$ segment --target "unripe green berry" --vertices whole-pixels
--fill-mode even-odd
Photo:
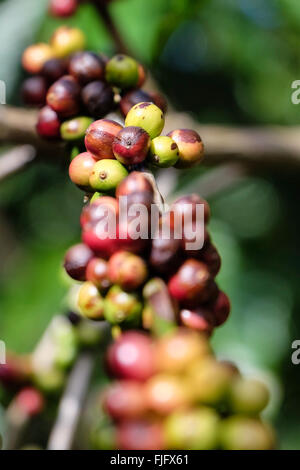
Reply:
[[[152,140],[150,149],[149,158],[150,162],[155,166],[163,168],[167,168],[175,165],[179,157],[179,150],[177,145],[174,140],[169,137],[165,136],[159,136]]]
[[[273,431],[269,426],[257,419],[241,416],[232,416],[222,421],[220,428],[220,438],[221,448],[225,450],[270,450],[274,449],[275,443],[275,439]]]
[[[122,54],[118,54],[109,61],[106,66],[106,72],[105,77],[107,82],[120,88],[123,89],[134,87],[136,86],[139,80],[139,66],[137,62],[132,58],[128,56]]]
[[[86,317],[93,320],[99,320],[103,319],[103,312],[104,302],[102,297],[96,286],[91,282],[85,282],[81,287],[78,294],[78,306],[82,314]]]
[[[105,318],[109,323],[114,324],[119,324],[125,322],[130,322],[137,319],[141,316],[142,310],[142,304],[139,299],[137,295],[132,293],[128,293],[124,291],[118,286],[113,286],[109,291],[105,299],[104,306],[104,314]]]
[[[125,168],[119,161],[115,160],[108,159],[104,159],[97,162],[94,166],[89,180],[91,186],[94,190],[103,191],[112,191],[116,189],[119,184],[128,174],[127,170]]]
[[[93,123],[93,118],[82,116],[65,121],[62,125],[60,130],[62,139],[68,141],[74,141],[79,140],[84,138],[87,128]]]
[[[261,382],[257,380],[242,377],[238,377],[233,383],[230,392],[229,398],[232,411],[239,414],[246,414],[253,415],[258,414],[265,408],[268,403],[269,399],[269,392],[266,386]]]
[[[148,102],[141,102],[131,108],[126,117],[125,126],[134,126],[143,128],[150,136],[152,140],[159,135],[163,129],[165,123],[163,112],[157,106],[152,103]]]

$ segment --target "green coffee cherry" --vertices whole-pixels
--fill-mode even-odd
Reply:
[[[81,287],[78,294],[78,306],[82,315],[92,320],[100,320],[103,318],[103,314],[104,302],[102,297],[96,286],[90,282],[84,282]]]
[[[106,72],[105,77],[108,83],[109,83],[123,89],[134,87],[136,86],[139,80],[139,74],[138,63],[132,58],[128,56],[122,54],[118,54],[109,61],[106,66]]]
[[[62,139],[68,141],[74,141],[79,140],[84,138],[87,128],[93,123],[93,119],[89,117],[82,116],[78,117],[65,121],[61,126],[60,131]]]
[[[90,178],[90,184],[93,189],[98,191],[102,191],[106,192],[115,190],[119,184],[128,174],[127,170],[125,168],[119,161],[115,160],[107,159],[98,161],[94,166]]]
[[[126,117],[125,126],[134,126],[143,128],[150,136],[152,140],[159,135],[163,129],[165,123],[163,112],[157,106],[152,103],[148,102],[141,102],[131,108]]]
[[[152,140],[149,155],[149,161],[155,166],[163,168],[167,168],[175,165],[179,157],[179,150],[177,145],[174,140],[169,137],[165,136],[159,136]]]
[[[230,405],[233,412],[241,414],[257,415],[265,408],[268,403],[269,399],[269,392],[266,386],[261,382],[257,380],[242,377],[238,377],[233,383],[229,395]]]
[[[141,316],[142,310],[142,304],[139,299],[137,295],[132,293],[128,293],[124,291],[118,286],[113,286],[109,291],[105,299],[104,306],[104,314],[105,318],[109,323],[114,324],[119,324],[125,322],[130,322]]]
[[[220,428],[220,441],[222,449],[229,450],[270,450],[274,449],[275,443],[275,439],[273,431],[269,426],[257,419],[241,416],[233,416],[222,421]]]
[[[62,370],[57,368],[53,368],[53,369],[42,371],[35,372],[33,379],[37,387],[44,392],[48,394],[56,394],[61,391],[64,385],[65,381],[65,375]]]

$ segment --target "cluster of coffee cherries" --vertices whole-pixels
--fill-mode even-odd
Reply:
[[[268,403],[269,395],[267,388],[259,381],[242,376],[236,366],[229,362],[217,360],[212,353],[206,337],[201,334],[182,328],[154,340],[143,333],[136,331],[126,332],[109,347],[107,355],[107,366],[114,379],[103,394],[100,401],[105,413],[100,426],[96,426],[91,433],[93,444],[96,448],[105,448],[127,450],[159,450],[164,449],[197,450],[224,449],[228,450],[273,449],[275,444],[273,430],[260,419],[260,413]]]
[[[25,80],[22,89],[22,94],[24,102],[29,105],[42,107],[39,113],[37,125],[37,131],[40,136],[47,139],[61,139],[78,144],[82,143],[86,130],[94,119],[100,119],[112,111],[119,110],[126,116],[131,107],[135,104],[142,101],[155,102],[164,112],[167,104],[160,94],[148,93],[140,89],[146,78],[146,73],[144,67],[131,57],[119,54],[109,59],[105,55],[83,50],[86,42],[85,37],[79,29],[64,26],[57,29],[54,33],[49,44],[40,43],[28,47],[23,54],[23,66],[27,72],[33,75]]]

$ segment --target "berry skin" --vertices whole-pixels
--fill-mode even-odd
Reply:
[[[179,150],[179,159],[176,165],[176,168],[183,169],[192,167],[200,163],[204,157],[204,146],[202,141],[199,135],[196,131],[187,129],[179,129],[171,132],[167,135],[170,137],[177,143]]]
[[[107,262],[103,259],[99,258],[94,258],[89,261],[86,270],[86,279],[94,284],[101,291],[105,291],[112,285],[108,276],[108,266]]]
[[[215,325],[215,321],[213,313],[209,310],[204,309],[200,308],[195,310],[184,309],[180,311],[180,323],[184,326],[192,329],[206,334],[209,336],[211,335],[214,329]]]
[[[215,320],[216,327],[217,326],[221,326],[227,320],[230,313],[231,307],[230,302],[228,297],[224,292],[220,291],[219,291],[216,299],[214,303],[213,304],[212,309]]]
[[[151,378],[150,379],[145,386],[145,398],[148,408],[159,415],[168,415],[178,409],[187,406],[189,402],[188,392],[185,385],[179,377],[162,374],[158,374]]]
[[[22,58],[22,64],[24,68],[28,73],[33,74],[38,74],[40,73],[45,62],[50,59],[54,57],[54,52],[51,46],[45,43],[39,43],[29,46],[24,52]]]
[[[199,252],[199,258],[207,265],[210,272],[213,277],[217,276],[220,270],[221,266],[221,259],[219,254],[217,250],[213,244],[212,243],[208,243],[204,248],[204,249]]]
[[[92,52],[86,51],[77,53],[70,59],[69,68],[69,74],[73,76],[81,85],[85,85],[89,83],[97,80],[101,80],[104,76],[105,63],[100,56]]]
[[[129,420],[141,417],[145,413],[146,407],[144,402],[143,389],[140,383],[133,381],[122,380],[111,385],[107,390],[104,397],[104,403],[103,403],[105,411],[109,414],[111,418],[118,421],[123,420]]]
[[[93,122],[92,118],[84,116],[79,116],[64,122],[61,126],[60,130],[62,139],[66,141],[71,141],[82,140],[84,137],[87,129],[91,124]]]
[[[108,85],[101,81],[93,81],[85,86],[82,91],[81,95],[83,103],[89,114],[98,119],[109,113],[113,109],[114,105],[114,94],[112,88]]]
[[[68,17],[73,15],[76,11],[78,7],[78,0],[51,0],[49,10],[50,14],[56,17]]]
[[[91,186],[94,190],[105,191],[112,191],[116,189],[119,184],[128,174],[127,170],[125,168],[121,163],[116,160],[105,160],[105,159],[97,162],[93,168],[89,181]]]
[[[136,294],[124,292],[119,286],[113,286],[109,291],[105,299],[104,308],[104,314],[105,318],[109,323],[114,324],[119,324],[125,322],[129,322],[137,320],[141,317],[142,309],[142,305]]]
[[[269,392],[266,386],[261,382],[254,379],[249,378],[237,377],[232,384],[229,396],[230,407],[233,413],[240,414],[253,415],[257,415],[267,406],[270,397]]]
[[[120,131],[115,138],[112,145],[113,152],[115,156],[119,161],[125,165],[131,165],[140,163],[145,160],[151,143],[148,133],[139,127],[130,126],[122,129]]]
[[[126,117],[125,122],[125,127],[131,126],[135,126],[143,128],[150,136],[152,140],[159,135],[163,129],[165,120],[163,113],[157,106],[152,103],[146,102],[141,102],[130,109]]]
[[[110,59],[106,66],[105,77],[107,82],[122,89],[126,89],[136,86],[139,80],[139,72],[138,63],[132,58],[123,54],[119,54]]]
[[[78,306],[83,316],[87,317],[88,319],[95,320],[102,320],[104,312],[104,301],[96,286],[90,282],[85,282],[81,287],[78,294]]]
[[[152,93],[145,92],[145,91],[140,89],[136,89],[128,92],[123,96],[120,102],[120,109],[125,118],[126,117],[131,108],[135,105],[142,102],[148,102],[153,103],[161,109],[165,114],[166,110],[166,103],[164,99],[161,95]]]
[[[66,26],[62,26],[56,30],[51,38],[50,43],[56,57],[63,58],[68,56],[73,53],[83,50],[85,47],[86,39],[84,33],[79,29]]]
[[[100,221],[107,214],[111,216],[116,218],[118,217],[119,209],[118,201],[114,198],[109,196],[101,196],[94,201],[84,207],[81,214],[80,220],[81,226],[85,229]]]
[[[42,68],[41,73],[49,83],[53,83],[60,79],[63,76],[67,74],[67,63],[64,59],[52,58],[54,59],[50,59],[45,62]]]
[[[178,271],[170,280],[168,285],[170,294],[184,306],[193,305],[197,306],[198,303],[204,302],[209,299],[211,292],[211,276],[206,265],[194,259],[189,259],[182,265]]]
[[[37,106],[39,107],[44,105],[46,100],[47,88],[47,82],[43,77],[39,76],[34,76],[25,80],[22,87],[22,96],[24,103],[30,106]]]
[[[21,412],[29,416],[34,416],[40,413],[43,409],[45,404],[44,399],[41,393],[36,389],[31,387],[27,387],[20,391],[16,397],[16,403]]]
[[[146,335],[142,333],[133,331],[123,333],[109,348],[107,355],[107,363],[110,371],[115,377],[131,380],[135,380],[143,383],[156,373],[156,366],[154,352],[154,345],[151,339]]]
[[[86,147],[88,151],[94,155],[96,159],[100,160],[103,159],[115,159],[112,149],[112,143],[115,137],[122,128],[122,126],[116,122],[111,120],[105,119],[101,119],[91,124],[86,133],[85,142]]]
[[[134,290],[141,286],[145,281],[147,277],[147,268],[146,264],[142,258],[131,253],[125,251],[121,251],[116,253],[110,258],[108,266],[108,274],[110,279],[112,283],[120,285],[121,288],[127,291]]]
[[[171,273],[178,268],[181,261],[181,239],[175,239],[174,235],[171,230],[170,237],[164,238],[161,236],[152,240],[152,246],[150,254],[149,263],[157,272],[165,274]]]
[[[68,75],[64,76],[54,83],[49,89],[47,95],[47,104],[56,112],[62,117],[66,118],[74,115],[79,112],[80,94],[80,88],[78,84],[73,77]]]
[[[44,106],[40,111],[38,115],[37,126],[36,126],[38,134],[42,137],[48,139],[58,139],[60,136],[60,129],[61,123],[59,118],[56,112],[48,106]]]
[[[131,420],[120,423],[117,429],[117,444],[116,448],[122,450],[161,450],[165,449],[163,431],[161,424],[158,422],[153,422],[145,420]]]
[[[76,156],[71,162],[69,168],[69,176],[72,182],[77,185],[80,189],[86,190],[90,189],[90,185],[89,181],[94,167],[97,161],[95,159],[89,152],[85,152]]]
[[[175,165],[179,157],[179,152],[177,144],[169,137],[165,136],[159,136],[152,140],[151,144],[149,160],[153,165],[162,168],[167,168]]]
[[[116,197],[118,198],[122,196],[129,196],[130,194],[142,192],[148,192],[153,195],[154,191],[152,186],[148,179],[140,172],[134,171],[129,174],[119,185],[116,192]]]
[[[93,252],[86,245],[82,244],[77,244],[70,248],[67,252],[64,259],[64,267],[68,275],[72,278],[78,281],[86,281],[86,269],[89,262],[93,257]]]

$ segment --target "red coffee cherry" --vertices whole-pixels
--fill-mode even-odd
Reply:
[[[213,305],[212,310],[215,318],[215,322],[216,326],[221,326],[227,320],[230,313],[231,307],[230,301],[228,297],[223,291],[219,291],[217,298]]]
[[[152,341],[149,337],[142,333],[134,331],[124,333],[109,347],[107,357],[107,363],[110,371],[115,377],[131,380],[135,380],[141,382],[148,380],[155,372],[156,368],[154,352],[154,345]]]
[[[173,202],[171,206],[171,210],[172,220],[176,220],[177,217],[179,221],[184,219],[191,220],[194,224],[196,221],[197,209],[197,205],[204,205],[204,222],[208,224],[210,217],[210,209],[209,205],[206,200],[205,200],[196,194],[189,195],[183,196],[177,199]]]
[[[39,76],[35,76],[27,79],[23,83],[21,92],[24,103],[30,106],[37,106],[39,107],[44,105],[46,100],[47,88],[47,82],[43,77]]]
[[[119,250],[118,241],[110,237],[109,235],[105,238],[100,237],[97,228],[97,222],[96,224],[87,228],[83,230],[82,234],[82,238],[83,242],[93,250],[97,256],[105,259],[109,259],[112,254]]]
[[[124,290],[134,290],[141,286],[145,281],[148,275],[147,268],[146,264],[142,258],[133,254],[129,252],[123,251],[119,251],[112,256],[109,261],[108,266],[108,274],[110,279],[112,283],[120,285]]]
[[[141,417],[145,413],[146,409],[142,386],[139,382],[125,380],[114,383],[108,388],[104,396],[103,404],[105,411],[109,414],[111,418],[117,421],[124,420],[129,420]]]
[[[179,159],[176,164],[176,168],[184,169],[185,168],[190,168],[200,163],[204,156],[204,146],[202,141],[199,135],[196,131],[188,129],[179,129],[171,132],[167,135],[170,137],[176,142],[179,149]]]
[[[74,78],[69,75],[65,75],[53,84],[49,89],[47,95],[47,104],[56,112],[62,117],[66,118],[74,115],[79,112],[80,94],[80,88],[78,84]]]
[[[88,151],[93,154],[94,157],[99,160],[104,159],[115,159],[112,148],[112,144],[115,137],[122,128],[122,126],[116,122],[111,120],[105,119],[101,119],[91,124],[87,131],[85,139],[85,144]]]
[[[101,196],[92,203],[85,206],[82,211],[80,219],[81,226],[85,229],[89,228],[101,220],[108,215],[117,218],[119,213],[119,205],[117,199],[109,196]]]
[[[180,323],[184,326],[192,329],[206,334],[210,336],[214,330],[215,324],[214,314],[210,310],[202,308],[199,308],[194,310],[184,309],[180,311]]]
[[[117,448],[121,450],[159,450],[164,449],[164,441],[162,425],[160,423],[143,420],[137,421],[125,421],[120,424],[117,429]]]
[[[52,58],[52,59],[47,60],[44,64],[42,68],[41,73],[46,80],[51,84],[55,82],[65,75],[66,75],[67,71],[67,61],[63,59],[56,58]]]
[[[131,165],[140,163],[145,160],[150,147],[151,142],[150,137],[146,131],[139,127],[130,126],[124,128],[118,133],[113,142],[112,146],[113,152],[115,156],[119,161],[125,165]]]
[[[50,4],[49,9],[50,14],[56,17],[68,17],[73,15],[76,11],[78,7],[78,0],[50,0]]]
[[[122,196],[127,196],[133,193],[142,192],[146,191],[151,193],[153,195],[154,191],[152,186],[148,179],[140,172],[134,171],[129,174],[119,185],[116,191],[116,197],[118,198]]]
[[[34,416],[40,413],[43,409],[45,404],[44,399],[41,393],[36,389],[31,387],[27,387],[20,391],[16,397],[16,403],[21,412],[29,416]]]
[[[104,76],[105,64],[100,56],[92,52],[86,51],[82,52],[79,52],[72,56],[70,60],[69,67],[69,74],[73,76],[81,85],[85,85],[91,82],[98,80],[102,80]]]
[[[108,264],[104,259],[100,258],[94,258],[89,261],[86,270],[86,279],[94,284],[100,291],[107,290],[111,285],[111,283],[108,274]]]
[[[38,116],[37,125],[37,131],[40,136],[47,139],[55,139],[60,138],[60,129],[61,123],[59,118],[56,112],[48,106],[44,106],[40,111]]]
[[[94,81],[87,84],[82,90],[81,96],[83,103],[87,110],[89,114],[95,118],[100,118],[104,116],[109,113],[113,109],[114,105],[114,95],[113,91],[111,87],[105,83],[101,81]]]
[[[89,190],[90,188],[89,179],[93,168],[97,160],[88,152],[84,152],[76,156],[71,162],[69,169],[69,176],[72,182],[80,188],[84,190]]]
[[[64,263],[64,267],[69,276],[74,279],[80,281],[86,281],[86,269],[89,262],[93,257],[93,253],[87,245],[83,244],[77,244],[70,248],[67,252],[65,256]]]
[[[217,250],[213,244],[212,243],[208,243],[199,253],[199,257],[207,266],[212,276],[215,277],[219,273],[221,266],[221,259],[219,254]]]
[[[209,270],[205,264],[194,259],[190,259],[185,261],[178,271],[170,280],[168,286],[170,294],[183,305],[195,305],[207,301],[211,295],[211,276]]]

